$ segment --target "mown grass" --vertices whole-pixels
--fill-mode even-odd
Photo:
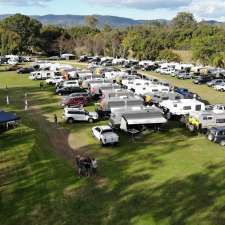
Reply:
[[[64,125],[60,120],[60,125],[69,132],[67,147],[75,151],[88,152],[99,160],[99,172],[97,178],[85,178],[79,179],[75,174],[73,165],[54,151],[54,147],[50,141],[53,129],[56,129],[52,123],[53,114],[57,112],[59,119],[63,112],[58,106],[59,98],[53,94],[53,88],[39,89],[39,82],[27,80],[27,75],[19,76],[12,72],[0,74],[0,83],[7,83],[9,96],[12,100],[9,106],[5,106],[5,90],[0,88],[0,108],[17,112],[21,117],[21,123],[19,127],[0,135],[0,220],[2,225],[16,224],[27,225],[63,224],[124,225],[180,225],[184,224],[195,225],[223,225],[225,220],[224,206],[225,202],[224,186],[225,182],[225,154],[223,148],[207,141],[203,135],[191,135],[179,122],[170,122],[168,130],[158,133],[147,133],[144,138],[131,143],[124,134],[120,134],[121,142],[119,146],[114,148],[102,148],[97,141],[92,138],[90,129],[93,125],[82,123],[76,123],[72,125]],[[31,110],[24,113],[24,89],[28,94],[30,106],[38,110],[38,115]]]

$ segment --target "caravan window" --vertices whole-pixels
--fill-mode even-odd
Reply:
[[[210,116],[207,117],[206,115],[204,118],[203,116],[203,120],[206,120],[204,121],[208,120],[212,120],[214,118]]]
[[[201,105],[196,105],[195,110],[197,111],[201,111]]]
[[[152,92],[158,92],[158,89],[152,89]]]
[[[177,104],[174,104],[173,107],[177,107]]]
[[[190,106],[185,106],[184,105],[183,110],[191,110],[193,108]]]
[[[217,118],[216,123],[225,123],[225,119],[218,119]]]

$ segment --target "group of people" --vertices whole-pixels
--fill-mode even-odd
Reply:
[[[79,177],[84,176],[90,177],[91,176],[96,176],[97,170],[97,160],[95,158],[91,158],[88,156],[84,156],[86,157],[78,155],[76,158],[76,166],[78,170],[78,173]]]

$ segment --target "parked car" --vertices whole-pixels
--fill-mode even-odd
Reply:
[[[113,133],[113,129],[109,126],[97,126],[92,128],[92,134],[96,139],[100,141],[100,142],[103,146],[107,144],[117,144],[119,141],[119,137],[114,131]]]
[[[87,105],[88,101],[88,99],[86,97],[82,96],[77,96],[75,97],[68,97],[63,99],[61,103],[62,108],[63,107],[68,106],[68,107],[73,106],[83,106]]]
[[[24,67],[17,69],[16,73],[17,72],[19,74],[24,74],[33,72],[35,70],[31,67]]]
[[[223,79],[215,79],[211,81],[206,84],[210,87],[214,87],[212,86],[218,85],[225,82],[224,81]]]
[[[79,87],[80,85],[78,80],[67,80],[69,81],[64,81],[62,84],[62,86],[67,87]]]
[[[80,96],[85,97],[89,99],[91,98],[90,94],[86,91],[84,92],[76,92],[71,94],[67,96],[65,96],[65,98],[72,97],[79,97]]]
[[[81,92],[85,92],[85,89],[84,89],[77,87],[57,87],[56,90],[56,94],[61,95],[68,95],[74,93]]]
[[[224,93],[225,89],[225,83],[220,83],[222,84],[215,85],[214,88],[215,90],[219,91],[223,91]]]
[[[52,78],[46,79],[46,81],[45,82],[50,85],[55,85],[64,81],[63,77],[61,76],[57,76]]]
[[[98,114],[95,112],[89,112],[87,111],[83,108],[64,108],[64,115],[63,117],[65,122],[70,123],[74,123],[76,121],[86,121],[90,123],[92,123],[98,119]]]
[[[183,73],[179,73],[177,76],[178,79],[183,79],[183,80],[187,79],[191,79],[192,78],[191,74],[185,72]]]
[[[196,77],[193,81],[194,84],[206,84],[206,83],[211,81],[212,80],[211,77],[205,76],[200,76]]]
[[[173,90],[176,92],[180,94],[185,98],[187,99],[191,99],[195,97],[198,98],[197,94],[190,92],[188,89],[184,88],[179,88],[177,87]]]
[[[219,143],[221,146],[225,146],[225,127],[220,127],[218,128],[211,128],[208,133],[207,136],[209,140],[215,142],[215,143]]]

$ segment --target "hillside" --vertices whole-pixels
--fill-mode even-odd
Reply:
[[[83,15],[46,15],[42,16],[35,15],[30,17],[35,18],[44,24],[51,24],[63,26],[69,26],[84,25],[85,23],[85,16]],[[106,24],[107,24],[113,27],[125,27],[139,25],[149,22],[155,22],[166,23],[169,21],[165,20],[136,20],[128,18],[123,17],[109,16],[100,15],[96,15],[96,18],[97,16],[99,22],[99,26],[101,27]],[[7,14],[4,14],[6,15],[0,15],[0,20],[1,20],[11,15]]]

